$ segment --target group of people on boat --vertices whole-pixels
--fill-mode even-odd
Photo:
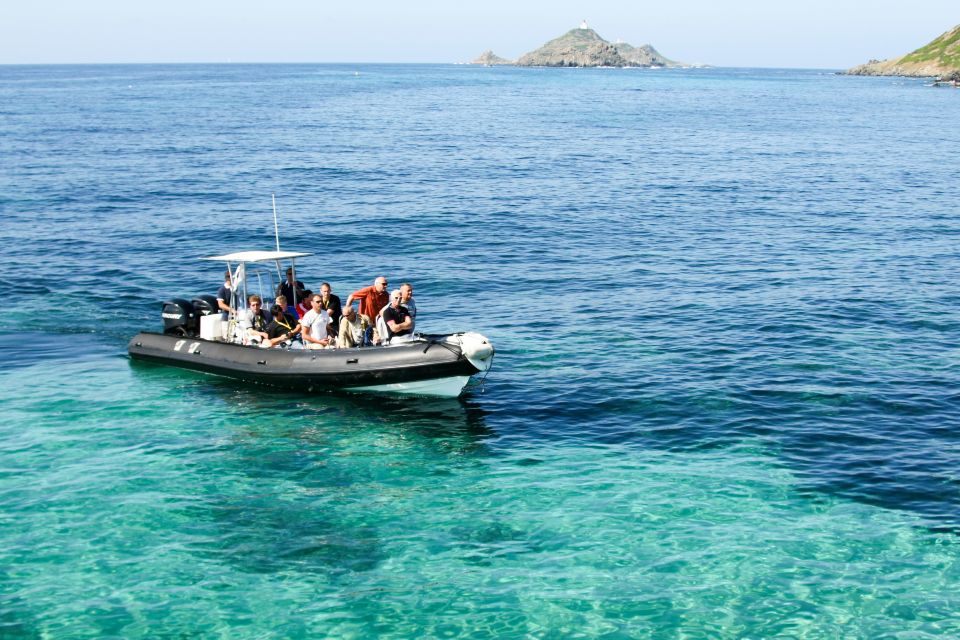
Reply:
[[[232,277],[229,269],[225,274],[225,279],[217,294],[217,303],[224,317],[233,317],[238,320],[245,343],[258,344],[262,347],[284,347],[314,349],[341,348],[393,344],[414,339],[416,311],[412,285],[406,282],[388,294],[388,278],[379,275],[372,285],[350,293],[344,304],[333,292],[329,283],[323,281],[317,293],[307,289],[291,268],[286,270],[286,278],[276,289],[274,302],[267,311],[261,297],[255,294],[248,296],[246,309],[235,309]],[[354,301],[358,302],[358,310],[353,305]]]

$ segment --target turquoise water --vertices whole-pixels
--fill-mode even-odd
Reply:
[[[0,67],[0,235],[7,259],[0,289],[13,304],[0,337],[0,638],[208,637],[471,638],[935,638],[960,636],[960,475],[957,205],[957,93],[907,81],[776,70],[535,70],[424,66],[189,66]],[[304,279],[345,295],[381,274],[416,283],[420,323],[432,332],[472,328],[488,335],[499,349],[492,373],[458,401],[280,392],[126,360],[125,342],[136,330],[158,326],[160,299],[216,291],[221,270],[195,258],[227,250],[271,246],[270,192],[277,192],[284,248],[317,252],[304,263]]]

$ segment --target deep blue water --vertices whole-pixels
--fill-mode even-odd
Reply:
[[[932,638],[960,635],[960,349],[958,91],[925,87],[921,80],[846,77],[805,70],[548,70],[419,65],[0,66],[0,239],[5,257],[0,290],[9,307],[0,334],[0,638],[355,637],[679,638],[684,637]],[[326,279],[342,297],[381,274],[416,284],[419,328],[435,332],[471,329],[488,335],[499,351],[490,377],[458,401],[340,395],[300,396],[127,361],[124,345],[137,330],[158,327],[161,299],[215,292],[223,269],[198,257],[273,245],[271,193],[277,194],[283,248],[313,252],[300,273],[310,286]]]

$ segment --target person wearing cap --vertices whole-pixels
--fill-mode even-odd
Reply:
[[[366,325],[352,305],[344,309],[343,316],[340,322],[340,326],[337,341],[337,347],[342,348],[349,348],[362,346],[366,329]]]
[[[386,328],[385,342],[390,343],[411,340],[413,339],[413,320],[408,310],[401,303],[401,291],[397,289],[390,293],[390,306],[383,311],[383,323]]]
[[[232,299],[232,276],[230,271],[226,270],[224,277],[224,282],[218,290],[216,295],[218,306],[221,311],[221,315],[223,319],[227,319],[230,313],[235,312],[231,305]]]
[[[286,274],[286,280],[278,285],[276,295],[285,297],[288,303],[288,307],[287,312],[294,313],[293,305],[303,300],[306,294],[304,284],[300,281],[294,279],[294,271],[292,267],[287,269]]]

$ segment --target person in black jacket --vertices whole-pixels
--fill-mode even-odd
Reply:
[[[276,304],[270,309],[274,319],[268,324],[266,329],[267,339],[263,346],[273,347],[287,342],[294,339],[300,332],[301,326],[292,315],[284,311],[281,305]]]
[[[284,310],[290,313],[295,312],[292,308],[294,305],[300,303],[304,298],[306,294],[304,284],[300,281],[294,279],[294,272],[292,268],[288,268],[286,272],[286,280],[277,287],[276,295],[282,295],[286,298],[289,309]]]
[[[342,313],[342,306],[340,298],[332,293],[330,283],[324,282],[320,285],[321,308],[327,311],[330,318],[330,325],[328,328],[328,335],[334,336],[338,335]]]

